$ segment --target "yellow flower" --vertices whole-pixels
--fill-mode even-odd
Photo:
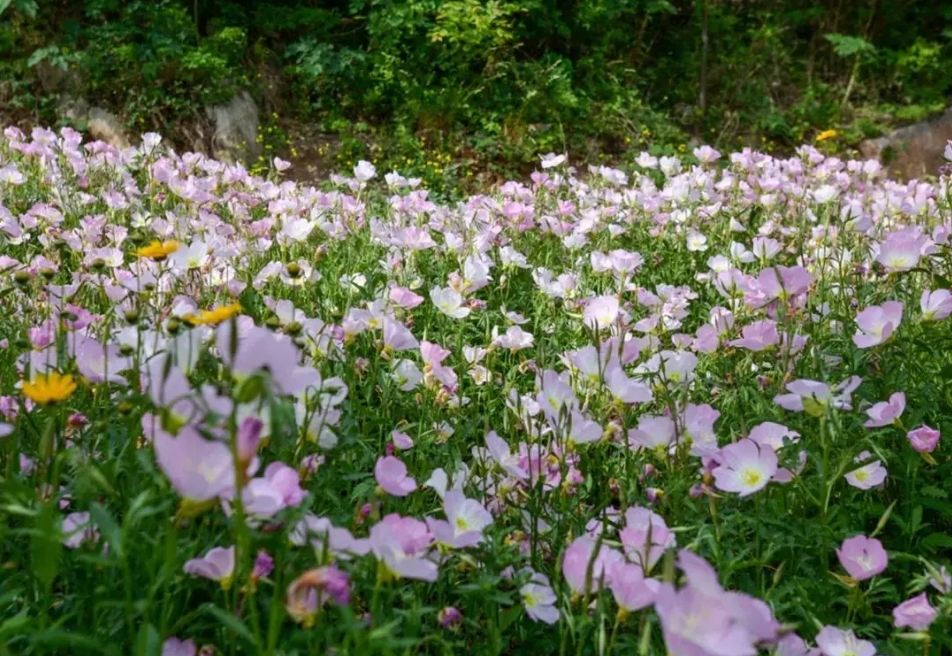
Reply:
[[[25,396],[40,405],[46,405],[62,401],[70,397],[77,387],[72,376],[60,374],[54,370],[47,374],[35,376],[32,381],[23,383],[22,390]]]
[[[179,247],[179,243],[173,240],[162,242],[156,240],[146,246],[136,250],[136,255],[141,258],[145,258],[157,261],[162,261],[169,255],[175,252]]]
[[[238,303],[228,305],[209,310],[201,310],[199,315],[188,314],[182,318],[191,325],[217,325],[235,316],[240,313],[242,308]]]
[[[837,130],[829,129],[822,132],[816,137],[816,141],[820,142],[836,137],[838,134]]]

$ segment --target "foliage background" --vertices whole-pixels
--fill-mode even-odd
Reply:
[[[331,168],[364,157],[422,175],[432,187],[477,172],[520,174],[539,152],[566,150],[585,162],[616,160],[630,150],[682,151],[698,140],[724,149],[747,145],[783,151],[830,127],[840,129],[838,147],[847,148],[900,122],[919,120],[945,107],[952,77],[952,2],[909,0],[280,0],[261,2],[226,0],[0,0],[0,102],[18,123],[57,123],[55,80],[69,79],[73,91],[115,111],[133,131],[158,130],[174,139],[177,130],[200,114],[202,104],[226,98],[240,86],[249,87],[268,117],[262,133],[269,153],[293,158],[294,125],[334,137],[331,144],[314,148]]]

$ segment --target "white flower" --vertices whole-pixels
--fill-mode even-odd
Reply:
[[[376,168],[369,162],[361,159],[354,168],[354,176],[361,182],[366,182],[372,179],[376,176]]]
[[[451,318],[460,319],[464,318],[470,314],[471,310],[462,306],[463,298],[461,294],[449,287],[445,288],[438,287],[431,290],[430,297],[439,310]]]
[[[498,335],[498,327],[493,327],[493,345],[503,348],[507,348],[514,351],[533,346],[534,340],[533,334],[523,331],[518,325],[513,325],[502,335]]]
[[[541,168],[546,169],[553,168],[559,166],[565,162],[567,158],[564,154],[557,155],[553,153],[549,153],[541,158]]]
[[[693,230],[688,233],[687,240],[687,247],[689,251],[695,252],[707,250],[707,238],[702,234]]]

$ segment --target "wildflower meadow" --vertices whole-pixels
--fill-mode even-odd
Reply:
[[[264,178],[195,154],[174,154],[152,133],[127,150],[83,141],[75,130],[5,130],[0,149],[0,653],[129,656],[380,654],[727,656],[859,656],[952,654],[952,458],[952,261],[952,179],[891,183],[877,162],[841,161],[806,145],[788,159],[702,147],[680,159],[642,154],[626,168],[574,168],[564,155],[545,155],[532,175],[456,202],[431,197],[418,181],[363,161],[319,189],[281,180],[288,163],[276,159]]]

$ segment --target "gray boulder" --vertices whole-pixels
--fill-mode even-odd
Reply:
[[[929,175],[937,175],[939,168],[946,163],[943,156],[947,142],[952,139],[952,108],[937,117],[899,129],[886,136],[861,142],[859,150],[866,159],[876,159],[883,163],[890,176],[902,180],[919,179]]]
[[[212,155],[215,159],[231,164],[239,162],[250,165],[262,154],[262,148],[258,140],[259,114],[257,106],[249,93],[243,90],[226,103],[206,107],[206,115],[215,127],[211,142]]]

